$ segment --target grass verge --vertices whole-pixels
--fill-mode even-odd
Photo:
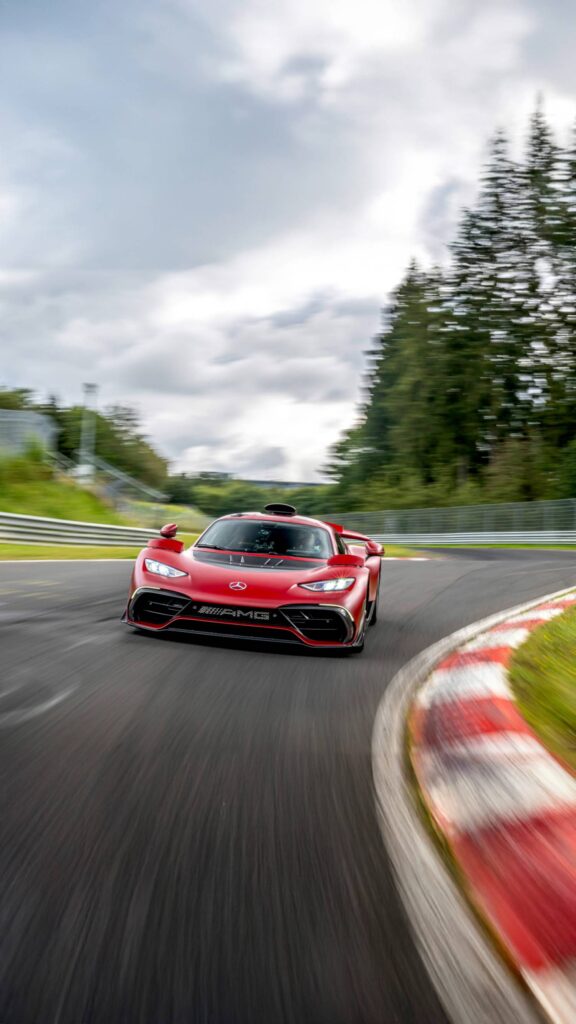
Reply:
[[[15,544],[0,544],[0,561],[21,560],[63,560],[109,558],[123,559],[136,557],[139,548],[67,545],[37,545]]]
[[[426,553],[416,549],[398,545],[388,545],[384,544],[385,552],[385,557],[426,557]]]
[[[576,771],[576,608],[571,609],[537,629],[516,652],[510,665],[510,681],[523,715],[548,748]]]
[[[121,559],[135,559],[143,545],[138,545],[134,547],[118,547],[71,545],[48,545],[0,543],[0,561],[13,560],[42,560],[50,559],[63,560],[108,558]],[[197,535],[191,534],[182,534],[180,538],[186,546],[192,544]]]
[[[27,462],[23,459],[10,462],[0,459],[0,510],[4,513],[12,513],[116,525],[126,524],[126,520],[109,505],[89,491],[80,487],[73,481],[65,478],[57,479],[52,478],[52,469],[41,463]],[[14,475],[18,474],[23,479],[11,478],[8,472],[9,467]]]

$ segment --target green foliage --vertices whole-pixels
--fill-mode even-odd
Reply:
[[[543,493],[547,493],[549,497],[555,497],[547,469],[550,454],[543,449],[539,436],[520,438],[511,437],[503,441],[498,448],[494,450],[491,460],[484,475],[485,486],[484,495],[489,502],[508,502],[536,500]]]
[[[135,559],[142,545],[131,547],[117,547],[70,545],[58,545],[14,544],[0,542],[0,561],[34,560],[35,561],[47,560],[118,559]]]
[[[576,769],[576,609],[571,609],[536,630],[514,655],[510,670],[511,683],[524,715],[550,748]]]
[[[140,432],[138,417],[133,410],[120,406],[113,406],[101,413],[95,413],[95,455],[124,472],[149,485],[161,487],[165,481],[167,469],[167,462],[157,454]],[[69,458],[75,459],[81,443],[81,428],[83,408],[79,406],[55,410],[52,414],[58,423],[60,430],[58,447],[60,452]]]
[[[576,439],[568,444],[563,451],[559,474],[559,497],[572,497],[576,496]]]
[[[425,272],[412,262],[384,312],[382,329],[369,351],[363,403],[357,424],[343,435],[332,450],[328,470],[337,484],[334,493],[337,508],[409,507],[576,496],[576,344],[576,144],[565,150],[556,144],[540,107],[531,118],[525,162],[511,160],[505,135],[500,131],[492,141],[476,204],[462,214],[447,271]]]
[[[28,389],[9,389],[0,386],[0,409],[20,411],[29,410],[33,409],[33,393]]]
[[[8,488],[17,483],[39,483],[52,480],[52,469],[45,460],[40,449],[32,446],[29,451],[23,455],[0,458],[0,496],[4,496]],[[3,512],[9,509],[2,507]]]
[[[95,412],[95,455],[143,483],[162,488],[167,474],[167,461],[158,454],[142,434],[138,417],[134,410],[123,406],[113,406],[101,412]],[[81,427],[84,410],[82,406],[64,406],[53,396],[43,403],[36,400],[29,389],[9,389],[0,387],[0,409],[29,410],[51,416],[58,428],[57,446],[59,453],[75,461],[78,456],[81,440]]]
[[[124,520],[94,494],[78,486],[69,479],[56,479],[52,468],[38,449],[32,448],[27,455],[0,459],[0,510],[4,512],[60,518],[98,523],[122,524]]]
[[[137,500],[123,500],[120,507],[123,514],[129,522],[142,527],[157,528],[171,522],[177,523],[180,531],[196,533],[204,527],[207,518],[198,509],[188,505],[170,504],[155,502],[145,502]]]
[[[332,497],[336,489],[330,485],[319,487],[287,488],[278,487],[267,489],[247,481],[224,479],[208,479],[201,476],[191,476],[184,474],[179,474],[173,477],[168,478],[165,487],[172,502],[194,506],[206,515],[215,517],[241,510],[259,511],[271,501],[286,502],[295,506],[301,514],[313,516],[323,514],[333,507]]]

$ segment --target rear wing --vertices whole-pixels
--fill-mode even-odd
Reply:
[[[325,523],[333,529],[344,539],[355,540],[366,543],[371,540],[371,538],[358,532],[350,530],[338,524],[327,522]]]
[[[372,540],[373,539],[358,532],[348,530],[344,529],[341,536],[345,539],[356,540],[364,543]]]

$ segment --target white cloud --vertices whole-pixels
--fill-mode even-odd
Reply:
[[[430,23],[436,19],[443,4],[429,0],[425,3],[406,0],[400,5],[392,0],[314,0],[283,0],[272,5],[265,0],[251,0],[236,7],[230,19],[224,22],[231,51],[236,54],[219,68],[221,73],[227,79],[245,81],[256,89],[271,93],[281,99],[296,99],[307,93],[306,61],[317,62],[318,83],[326,90],[343,87],[358,71],[365,60],[418,49],[425,41]]]
[[[522,0],[488,0],[481,8],[472,0],[456,4],[447,0],[352,0],[279,0],[272,5],[266,0],[245,0],[241,3],[218,0],[208,5],[196,0],[172,0],[176,8],[194,18],[207,20],[217,30],[220,42],[219,59],[212,57],[203,63],[205,73],[247,85],[256,92],[279,101],[311,100],[311,90],[325,99],[340,94],[369,73],[391,67],[397,75],[403,63],[407,72],[416,73],[433,92],[438,83],[426,78],[431,71],[448,79],[452,69],[472,77],[484,72],[506,73],[519,63],[521,44],[533,26],[533,19]]]
[[[112,0],[101,0],[86,44],[67,32],[68,21],[36,31],[32,45],[25,28],[0,43],[7,81],[0,108],[0,380],[79,400],[86,373],[101,383],[101,401],[136,403],[149,432],[182,469],[215,468],[300,478],[312,476],[325,459],[325,449],[354,418],[365,346],[379,325],[378,307],[414,255],[425,263],[444,258],[459,206],[474,193],[485,138],[499,124],[510,125],[520,139],[537,91],[543,91],[551,121],[562,129],[573,119],[576,70],[565,59],[558,78],[551,38],[563,45],[563,27],[531,0],[324,0],[165,0],[129,0],[125,18]],[[545,26],[551,48],[536,69],[528,55]]]

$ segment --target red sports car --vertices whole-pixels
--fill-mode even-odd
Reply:
[[[134,567],[129,598],[123,621],[141,630],[182,633],[298,645],[310,648],[335,648],[359,652],[364,646],[366,627],[376,622],[383,548],[377,542],[335,524],[297,515],[292,505],[269,504],[262,513],[248,512],[227,515],[213,522],[188,550],[175,537],[178,527],[170,525],[139,554]]]

